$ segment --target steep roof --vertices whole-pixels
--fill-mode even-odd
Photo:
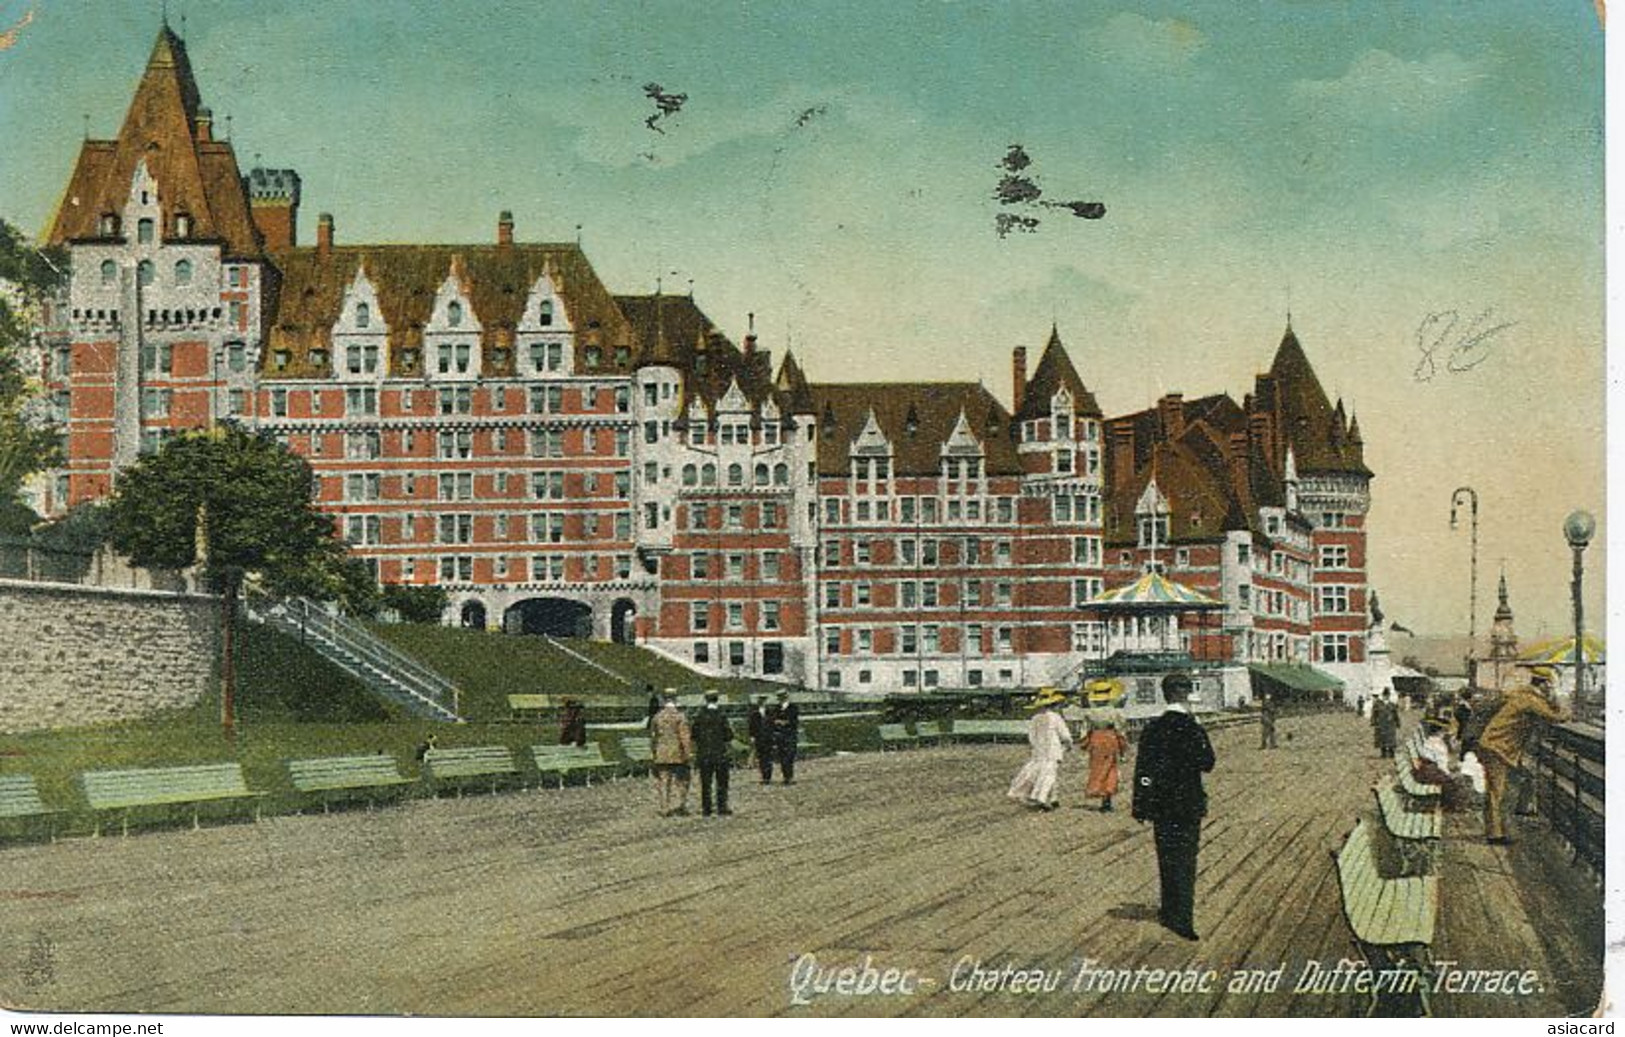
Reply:
[[[1020,474],[1021,470],[1011,433],[1011,418],[1001,404],[979,383],[837,383],[809,385],[814,412],[819,421],[818,464],[821,475],[844,475],[849,469],[851,444],[867,423],[871,411],[892,446],[895,471],[900,475],[934,475],[940,471],[942,448],[964,413],[970,430],[982,444],[987,474]]]
[[[192,218],[191,240],[219,240],[229,258],[257,258],[263,247],[251,219],[240,172],[230,143],[198,138],[199,95],[183,41],[165,25],[160,31],[118,137],[114,141],[86,140],[46,239],[52,244],[98,238],[102,213],[123,213],[137,167],[144,161],[156,182],[166,230],[174,214],[185,212]]]
[[[1321,385],[1293,329],[1288,324],[1267,376],[1259,378],[1256,396],[1260,404],[1275,411],[1285,442],[1278,444],[1276,463],[1281,464],[1286,443],[1291,443],[1299,473],[1339,473],[1372,476],[1363,459],[1363,448],[1356,431],[1350,428],[1340,402],[1334,407]]]
[[[1197,428],[1174,441],[1161,441],[1153,444],[1147,464],[1126,472],[1108,469],[1104,538],[1111,545],[1133,544],[1138,539],[1135,506],[1153,479],[1169,506],[1169,539],[1174,543],[1218,538],[1227,529],[1246,527],[1246,520],[1232,487],[1229,470],[1222,451],[1207,433]]]
[[[1099,418],[1102,413],[1093,395],[1083,383],[1058,335],[1058,329],[1052,325],[1052,332],[1038,365],[1023,391],[1022,403],[1015,417],[1018,422],[1050,416],[1053,397],[1063,386],[1069,390],[1074,402],[1074,414]]]
[[[516,355],[514,333],[532,289],[544,272],[550,273],[576,335],[576,370],[587,370],[586,347],[602,346],[599,366],[590,370],[618,371],[613,347],[633,345],[633,330],[577,245],[571,244],[518,244],[510,245],[371,245],[289,249],[272,257],[282,275],[269,323],[269,351],[288,349],[293,362],[279,374],[286,377],[316,377],[328,372],[307,361],[310,349],[331,349],[331,333],[348,289],[360,268],[377,291],[380,315],[389,332],[390,374],[402,376],[419,373],[401,366],[401,349],[422,348],[424,325],[429,321],[438,291],[455,267],[481,330],[482,370],[493,375],[512,374]],[[510,349],[507,370],[495,363],[492,351],[502,346]]]
[[[787,350],[785,357],[781,364],[775,383],[779,390],[784,393],[790,408],[789,412],[795,414],[816,414],[817,409],[805,375],[791,352]]]

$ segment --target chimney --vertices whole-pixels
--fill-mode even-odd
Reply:
[[[1127,420],[1115,423],[1110,426],[1110,453],[1109,458],[1112,469],[1111,478],[1114,482],[1125,478],[1133,473],[1135,468],[1134,457],[1134,428],[1132,422]]]
[[[1158,402],[1159,420],[1164,440],[1171,441],[1180,437],[1184,430],[1184,418],[1182,393],[1167,393]]]
[[[1235,431],[1229,436],[1229,447],[1227,459],[1232,481],[1243,501],[1250,499],[1246,494],[1250,485],[1248,477],[1248,467],[1249,437],[1247,432]]]
[[[747,358],[755,354],[758,339],[754,329],[754,312],[748,313],[749,329],[747,335],[744,340],[744,353]]]
[[[206,107],[200,107],[197,111],[195,121],[195,137],[198,142],[212,142],[212,111]]]
[[[1012,357],[1013,371],[1013,401],[1012,414],[1019,414],[1022,407],[1027,379],[1026,372],[1026,347],[1016,347],[1013,351]]]
[[[505,210],[500,212],[497,227],[497,245],[502,246],[513,246],[513,240],[514,222],[512,212]]]
[[[250,216],[267,249],[274,252],[297,247],[297,226],[301,189],[301,180],[296,171],[289,169],[270,169],[255,167],[245,179],[250,203]],[[198,121],[205,122],[202,109]]]
[[[331,254],[334,242],[334,221],[332,215],[328,213],[323,213],[318,216],[317,239],[317,254],[325,259]]]

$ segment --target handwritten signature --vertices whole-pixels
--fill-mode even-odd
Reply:
[[[1426,314],[1416,330],[1416,341],[1421,357],[1414,371],[1414,378],[1421,383],[1432,380],[1439,371],[1439,354],[1445,351],[1444,366],[1449,373],[1461,373],[1472,370],[1489,358],[1496,335],[1516,326],[1516,321],[1492,322],[1494,309],[1487,309],[1465,322],[1458,311],[1450,310]]]

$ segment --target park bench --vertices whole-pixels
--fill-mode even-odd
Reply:
[[[1374,971],[1390,970],[1407,978],[1403,987],[1374,993],[1368,1015],[1430,1014],[1428,994],[1430,964],[1428,950],[1433,941],[1438,909],[1438,879],[1434,876],[1385,878],[1381,873],[1371,829],[1363,819],[1358,822],[1335,856],[1343,910],[1355,940]]]
[[[1400,791],[1391,785],[1379,785],[1372,788],[1384,826],[1395,841],[1408,874],[1421,874],[1431,870],[1432,849],[1441,836],[1441,814],[1431,809],[1411,810]]]
[[[952,725],[952,734],[955,740],[987,740],[996,742],[1005,739],[1020,741],[1026,741],[1028,734],[1028,722],[1016,719],[997,719],[985,720],[968,719],[954,721]]]
[[[1441,791],[1440,786],[1429,784],[1418,780],[1413,772],[1414,759],[1408,755],[1396,757],[1396,769],[1399,786],[1414,804],[1422,805],[1429,804],[1437,804],[1440,800]]]
[[[931,740],[940,745],[950,740],[950,733],[944,729],[943,724],[937,721],[917,721],[915,727],[915,737],[921,741]]]
[[[619,746],[621,753],[625,758],[629,769],[635,772],[641,767],[646,770],[653,762],[651,739],[647,736],[623,736],[620,740]]]
[[[81,783],[90,808],[98,814],[93,834],[100,835],[100,813],[122,810],[122,832],[128,834],[130,815],[134,809],[145,807],[191,806],[194,830],[199,826],[201,806],[206,803],[256,799],[262,794],[247,789],[240,763],[226,763],[165,768],[95,771],[81,775]],[[260,815],[256,804],[255,820]]]
[[[425,771],[437,788],[443,784],[451,785],[461,796],[461,786],[474,779],[491,778],[491,790],[494,794],[504,778],[517,775],[518,771],[511,752],[505,745],[490,746],[432,749],[424,757]]]
[[[507,697],[511,718],[515,720],[526,719],[532,719],[538,714],[551,709],[551,701],[549,696],[541,694],[511,694]]]
[[[880,724],[878,728],[883,752],[889,747],[903,747],[918,744],[919,740],[918,736],[910,733],[904,724],[900,723]]]
[[[53,817],[58,811],[47,808],[40,797],[35,778],[31,775],[0,776],[0,821],[18,821],[21,828],[30,822]]]
[[[532,745],[532,753],[539,775],[545,779],[548,774],[557,775],[561,790],[571,774],[581,772],[589,786],[593,773],[612,772],[619,768],[617,763],[604,757],[599,743],[592,742],[584,746],[547,744]]]
[[[334,793],[368,793],[369,806],[376,791],[409,785],[411,780],[400,774],[394,756],[375,755],[315,758],[288,760],[287,765],[294,788],[301,793],[321,795],[324,814]]]

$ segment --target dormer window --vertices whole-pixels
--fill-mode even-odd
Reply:
[[[1138,521],[1139,546],[1143,548],[1154,548],[1167,545],[1169,536],[1168,517],[1164,515],[1141,515]]]
[[[630,347],[624,346],[616,346],[614,350],[614,361],[617,368],[625,369],[630,363]]]
[[[585,351],[585,362],[588,367],[598,367],[602,362],[602,352],[600,347],[596,346],[588,346]]]
[[[355,314],[355,323],[358,328],[368,328],[370,325],[370,307],[367,303],[363,302],[356,305]]]
[[[155,226],[153,220],[149,218],[144,218],[138,221],[138,230],[137,239],[139,244],[149,244],[153,242]]]
[[[116,237],[119,233],[119,218],[116,214],[108,213],[101,216],[99,227],[100,235],[104,237]]]
[[[175,222],[175,232],[177,238],[187,238],[191,236],[192,223],[192,219],[189,214],[182,213],[176,215]]]
[[[457,302],[450,302],[447,308],[447,318],[449,326],[454,327],[461,327],[463,319],[463,308],[461,304]]]
[[[545,300],[540,303],[539,312],[539,324],[542,326],[551,326],[553,319],[553,306],[550,300]]]

